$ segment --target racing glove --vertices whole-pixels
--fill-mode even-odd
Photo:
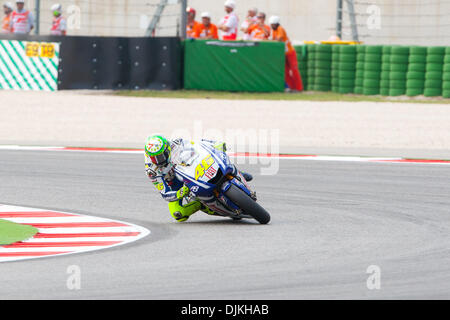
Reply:
[[[223,152],[226,152],[227,151],[227,147],[225,142],[219,142],[214,144],[214,148]]]
[[[190,192],[189,188],[187,186],[183,186],[182,188],[177,191],[177,197],[178,199],[182,199],[188,196]]]

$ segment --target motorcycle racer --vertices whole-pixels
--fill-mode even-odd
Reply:
[[[145,146],[145,167],[147,175],[160,193],[164,200],[168,201],[169,211],[173,218],[179,222],[184,222],[192,215],[200,210],[208,214],[214,214],[214,212],[204,206],[201,202],[194,200],[189,201],[183,205],[183,200],[190,195],[190,189],[180,180],[176,176],[174,170],[175,165],[172,161],[172,154],[190,148],[198,142],[185,140],[180,138],[171,141],[160,135],[152,135],[147,138]],[[226,152],[226,144],[222,142],[218,142],[202,139],[201,142],[209,144],[216,149],[221,151]],[[249,173],[240,172],[247,182],[253,179]],[[238,170],[234,168],[235,174]]]

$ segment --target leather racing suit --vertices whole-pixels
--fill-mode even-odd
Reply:
[[[177,178],[174,171],[174,165],[171,158],[166,166],[158,166],[152,163],[149,157],[145,155],[145,166],[147,175],[160,193],[163,199],[169,202],[169,211],[173,218],[180,222],[186,221],[189,217],[198,211],[201,210],[209,214],[214,214],[213,212],[204,206],[198,201],[193,201],[183,204],[183,198],[180,193],[185,184]],[[172,141],[170,144],[172,153],[179,151],[178,148],[189,148],[197,142],[193,141],[189,141],[181,138]],[[226,144],[222,142],[218,142],[202,139],[201,143],[209,143],[213,147],[221,151],[226,151]]]

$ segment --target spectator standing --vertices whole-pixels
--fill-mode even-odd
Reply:
[[[244,33],[243,40],[251,40],[251,36],[247,33],[247,31],[251,25],[257,22],[257,18],[258,10],[257,8],[252,8],[248,10],[248,15],[241,25],[241,29],[240,30]]]
[[[301,76],[298,67],[297,57],[296,52],[291,43],[284,28],[280,24],[280,18],[276,16],[272,16],[269,20],[272,30],[272,40],[283,42],[285,43],[285,52],[286,56],[285,69],[285,80],[287,84],[292,91],[303,91],[303,86]]]
[[[239,20],[234,11],[236,7],[235,1],[230,0],[225,1],[225,10],[227,14],[221,21],[218,27],[219,30],[222,31],[222,40],[236,40],[238,31]]]
[[[211,23],[211,16],[208,12],[204,12],[201,14],[202,22],[197,28],[195,32],[195,38],[204,39],[218,39],[218,30],[217,26]]]
[[[196,12],[196,10],[190,7],[188,7],[187,10],[187,17],[186,36],[188,38],[194,38],[195,36],[195,31],[199,24],[196,20],[195,22]]]
[[[268,40],[271,34],[271,27],[265,24],[266,14],[261,12],[257,16],[257,22],[253,24],[247,29],[246,33],[251,36],[250,37],[250,41],[251,40],[255,41]]]
[[[2,20],[2,24],[1,31],[2,34],[8,34],[12,33],[11,24],[11,20],[13,9],[13,7],[11,3],[9,2],[7,2],[3,4],[4,14],[5,15]]]
[[[51,8],[51,10],[53,14],[53,20],[51,30],[51,35],[61,36],[65,36],[67,33],[67,23],[66,19],[62,16],[62,5],[60,4],[54,4]]]
[[[11,23],[10,25],[14,34],[29,34],[34,27],[34,19],[32,13],[28,10],[25,9],[25,0],[16,0],[17,9],[11,14]]]

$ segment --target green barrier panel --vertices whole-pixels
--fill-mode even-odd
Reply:
[[[285,45],[280,42],[231,42],[200,40],[186,40],[185,45],[184,84],[186,89],[230,91],[267,92],[283,92],[285,88]]]
[[[426,96],[434,96],[441,95],[448,98],[450,94],[450,47],[392,46],[370,46],[324,45],[308,44],[295,47],[299,69],[303,79],[305,90],[327,91],[373,95],[377,94],[394,96],[403,95],[414,96],[422,94]],[[242,47],[244,42],[234,42],[238,48],[241,59],[227,60],[232,58],[231,51],[233,47],[221,47],[217,43],[213,57],[208,50],[213,48],[206,48],[205,41],[187,42],[187,47],[195,47],[191,53],[192,57],[186,52],[186,61],[185,74],[186,88],[237,91],[282,91],[284,87],[284,55],[279,54],[274,47],[265,47],[274,44],[273,42],[258,44],[249,48],[262,50],[253,52],[248,58],[249,51],[245,51],[250,47]],[[194,73],[188,68],[191,61],[198,64],[196,72],[200,75]],[[198,82],[200,78],[207,87],[200,87]],[[283,66],[274,69],[274,64]],[[213,76],[208,73],[214,69]],[[230,77],[232,84],[228,83]],[[273,81],[278,77],[278,82]],[[245,83],[248,79],[251,83]]]

